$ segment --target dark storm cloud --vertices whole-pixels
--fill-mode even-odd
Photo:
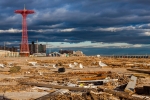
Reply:
[[[35,14],[30,15],[27,17],[29,40],[30,42],[38,39],[39,41],[52,42],[52,41],[57,42],[61,42],[66,41],[71,43],[74,42],[92,41],[97,42],[104,42],[109,43],[116,42],[114,43],[120,42],[134,44],[150,44],[150,35],[149,31],[150,25],[150,1],[146,0],[50,0],[52,1],[46,0],[24,0],[16,1],[12,2],[12,0],[1,0],[0,3],[0,32],[0,36],[2,37],[1,42],[6,41],[11,41],[9,42],[17,41],[21,41],[21,32],[18,30],[21,30],[22,17],[18,14],[15,14],[14,11],[18,9],[23,9],[25,4],[27,9],[31,9],[35,10]],[[17,30],[14,31],[10,30],[12,28]],[[133,27],[130,30],[130,26]]]

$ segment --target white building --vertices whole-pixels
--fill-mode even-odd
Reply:
[[[19,56],[19,52],[15,52],[4,50],[0,50],[0,57],[18,57]]]

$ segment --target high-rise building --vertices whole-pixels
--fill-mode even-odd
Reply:
[[[35,53],[46,53],[46,45],[40,44],[35,44],[33,41],[30,45],[29,43],[29,47],[30,55],[31,55]]]

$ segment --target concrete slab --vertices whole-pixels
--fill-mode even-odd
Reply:
[[[130,93],[134,93],[134,91],[136,83],[137,77],[133,76],[131,76],[131,78],[126,87],[124,91]]]
[[[4,96],[5,97],[12,100],[29,100],[38,98],[47,94],[49,93],[47,92],[38,92],[34,91],[36,92],[7,92],[4,94],[5,93],[0,93],[0,96]]]

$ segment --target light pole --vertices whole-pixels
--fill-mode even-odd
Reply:
[[[6,58],[6,53],[5,49],[7,49],[5,47],[6,45],[4,41],[4,55]]]

